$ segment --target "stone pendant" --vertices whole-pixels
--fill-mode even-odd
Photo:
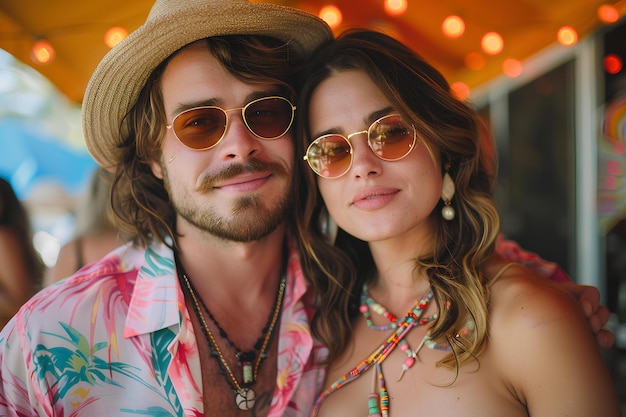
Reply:
[[[447,202],[451,201],[454,196],[455,192],[455,186],[453,181],[448,173],[446,172],[443,178],[442,194],[441,195],[442,199],[446,202]]]
[[[237,392],[236,399],[236,403],[239,409],[246,411],[250,410],[254,407],[256,399],[254,398],[256,397],[255,393],[252,389],[248,388],[242,388]]]

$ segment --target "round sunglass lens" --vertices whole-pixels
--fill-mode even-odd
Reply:
[[[393,115],[381,119],[373,124],[370,128],[369,133],[369,142],[372,149],[381,159],[391,161],[400,159],[407,155],[413,147],[415,138],[414,129],[409,125],[398,115]]]
[[[278,138],[287,132],[293,120],[293,111],[291,103],[285,99],[274,97],[254,101],[245,108],[244,115],[246,123],[250,130],[260,138],[269,140]]]
[[[350,167],[351,161],[351,148],[349,143],[344,137],[337,135],[326,135],[312,142],[307,151],[307,159],[310,166],[317,174],[326,178],[335,178],[345,174]]]
[[[174,120],[173,127],[176,135],[182,143],[190,148],[198,150],[207,149],[215,145],[220,140],[224,133],[226,128],[226,114],[219,108],[205,107],[190,110],[182,113]]]

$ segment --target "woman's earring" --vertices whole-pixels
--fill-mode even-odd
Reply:
[[[322,234],[330,245],[334,245],[337,235],[338,231],[338,227],[336,223],[327,210],[325,206],[321,210],[318,218],[319,222],[318,223],[320,230]]]
[[[442,216],[445,220],[450,221],[455,218],[455,210],[451,205],[451,201],[455,193],[455,186],[453,181],[448,172],[448,167],[446,167],[446,172],[443,178],[443,183],[441,197],[444,203],[444,207],[442,209]]]

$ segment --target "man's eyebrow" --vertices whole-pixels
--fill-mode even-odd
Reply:
[[[212,98],[214,99],[209,99],[178,104],[173,110],[171,115],[170,115],[172,119],[181,113],[187,110],[198,107],[209,106],[217,106],[219,102],[217,98]]]
[[[207,99],[183,103],[179,103],[173,110],[170,115],[172,119],[181,113],[187,110],[198,107],[211,106],[216,106],[224,108],[221,104],[220,106],[221,100],[217,98],[211,98]],[[245,101],[244,106],[253,100],[258,99],[263,97],[274,96],[285,96],[277,89],[267,91],[255,91],[247,95]],[[223,110],[229,110],[228,108]]]

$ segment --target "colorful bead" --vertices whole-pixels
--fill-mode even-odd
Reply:
[[[404,352],[408,349],[409,349],[409,346],[407,342],[404,339],[400,341],[398,345],[401,351]]]
[[[406,367],[407,370],[413,366],[415,362],[415,360],[413,357],[409,357],[404,361],[403,366],[404,369]]]
[[[382,417],[380,413],[379,405],[378,400],[379,402],[379,398],[377,394],[372,393],[368,395],[368,417]]]

